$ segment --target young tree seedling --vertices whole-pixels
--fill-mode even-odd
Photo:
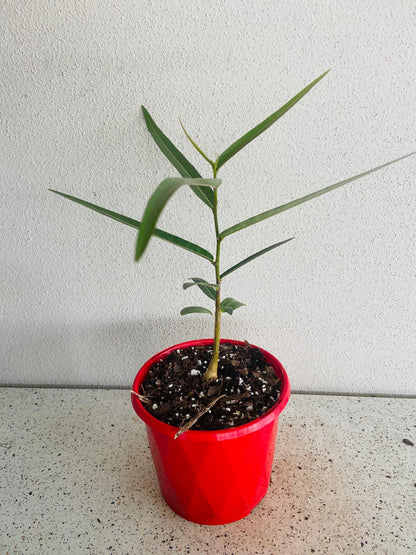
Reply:
[[[148,201],[141,221],[135,220],[70,195],[56,191],[53,192],[115,220],[139,230],[136,246],[135,257],[136,262],[141,258],[152,236],[157,237],[207,260],[214,267],[214,281],[209,281],[195,276],[183,285],[184,290],[195,285],[215,303],[214,315],[211,310],[201,306],[189,306],[181,310],[182,315],[193,313],[207,313],[214,316],[214,333],[213,354],[203,378],[208,382],[217,379],[221,328],[221,316],[224,312],[230,314],[245,304],[230,297],[222,298],[221,293],[222,279],[253,260],[293,239],[282,240],[252,254],[226,270],[221,272],[221,246],[225,238],[246,228],[361,178],[415,154],[411,153],[323,188],[307,195],[244,220],[224,230],[220,231],[218,215],[218,188],[222,181],[217,176],[221,167],[247,145],[277,121],[308,93],[316,84],[328,74],[327,70],[303,89],[279,109],[232,144],[214,160],[210,159],[190,136],[181,123],[184,133],[193,146],[212,168],[213,177],[205,179],[200,174],[156,124],[146,108],[142,107],[147,128],[157,145],[182,177],[167,178],[161,182]],[[177,236],[156,228],[158,218],[171,197],[178,189],[187,184],[212,213],[216,245],[215,256],[201,246]]]

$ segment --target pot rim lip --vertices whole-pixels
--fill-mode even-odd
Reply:
[[[278,402],[261,417],[251,422],[231,428],[216,430],[189,430],[180,435],[176,441],[187,440],[200,441],[215,440],[219,441],[231,439],[252,433],[274,421],[284,409],[290,397],[290,382],[285,369],[279,360],[269,352],[262,348],[250,343],[252,347],[257,348],[264,354],[268,363],[272,365],[281,381],[281,388]],[[177,432],[179,428],[163,422],[157,419],[148,412],[138,398],[133,392],[139,392],[139,388],[148,371],[153,364],[174,350],[181,349],[197,345],[208,345],[213,343],[213,338],[187,341],[168,347],[152,356],[139,370],[133,382],[131,397],[133,408],[142,421],[153,430],[173,438]],[[225,339],[221,339],[220,343],[231,343],[237,345],[247,345],[244,341]]]

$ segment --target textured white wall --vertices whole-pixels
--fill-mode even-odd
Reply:
[[[73,384],[129,385],[138,367],[154,352],[182,340],[212,336],[212,321],[203,315],[179,317],[181,307],[205,301],[195,288],[183,292],[180,284],[193,274],[211,279],[209,263],[155,239],[139,265],[132,263],[136,232],[53,195],[46,188],[59,189],[139,219],[148,197],[163,177],[177,175],[149,137],[139,107],[144,103],[162,128],[207,177],[210,169],[187,142],[180,129],[177,117],[213,157],[329,67],[332,72],[288,114],[223,168],[220,196],[221,228],[416,149],[415,45],[416,11],[414,0],[370,0],[277,2],[273,0],[239,1],[83,0],[2,0],[2,56],[1,221],[1,382],[8,384]],[[223,337],[249,340],[275,353],[287,367],[294,390],[416,394],[415,157],[233,236],[223,243],[224,269],[262,247],[294,235],[296,240],[224,279],[225,293],[247,303],[231,317],[224,316]],[[158,225],[212,249],[212,224],[204,205],[187,189],[176,194]]]

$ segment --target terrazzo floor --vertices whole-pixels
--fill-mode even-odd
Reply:
[[[143,425],[132,410],[129,390],[0,388],[1,433],[0,438],[0,554],[86,553],[150,554],[257,554],[372,553],[389,554],[416,553],[416,446],[416,403],[416,399],[401,399],[293,394],[281,417],[271,484],[267,496],[246,519],[228,525],[202,526],[185,521],[171,511],[160,495]]]

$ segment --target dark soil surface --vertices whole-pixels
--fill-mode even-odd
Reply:
[[[191,426],[195,430],[218,430],[242,425],[262,416],[278,402],[280,388],[280,381],[276,376],[272,367],[268,365],[259,349],[249,346],[241,346],[225,343],[220,346],[218,380],[207,384],[203,382],[203,375],[209,363],[212,353],[212,346],[196,346],[174,351],[165,358],[152,366],[140,389],[144,406],[154,417],[168,424],[178,427],[184,426],[201,412],[211,403],[221,396],[216,403]]]

